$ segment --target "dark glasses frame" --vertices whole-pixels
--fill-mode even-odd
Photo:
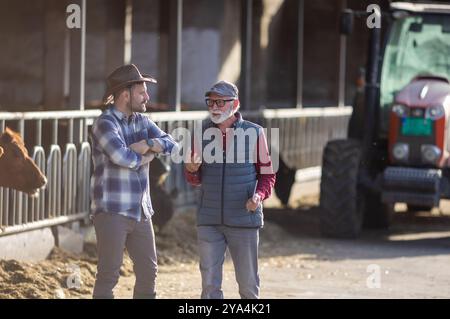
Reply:
[[[217,99],[215,100],[208,98],[205,99],[205,104],[210,108],[212,108],[214,105],[215,104],[220,108],[224,107],[226,104],[226,102],[230,102],[236,100],[234,99],[230,99],[224,100],[226,99]]]

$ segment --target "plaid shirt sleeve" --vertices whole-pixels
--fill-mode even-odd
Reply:
[[[119,127],[109,120],[102,118],[104,119],[99,119],[93,127],[93,135],[101,147],[114,164],[133,169],[138,169],[142,161],[142,156],[128,148],[124,140],[122,140],[119,131]]]
[[[177,144],[170,134],[168,134],[161,130],[154,122],[147,118],[148,123],[147,124],[147,130],[149,139],[153,139],[158,141],[163,147],[163,154],[167,155],[171,153],[173,148],[177,146]]]

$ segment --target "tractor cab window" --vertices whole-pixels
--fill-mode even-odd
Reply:
[[[436,75],[443,76],[450,79],[450,17],[441,15],[424,15],[422,16],[409,16],[395,21],[392,26],[385,51],[385,56],[382,68],[380,88],[380,97],[382,132],[387,132],[389,109],[393,102],[396,94],[415,77],[419,75]]]

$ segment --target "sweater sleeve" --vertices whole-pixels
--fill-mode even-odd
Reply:
[[[264,133],[261,129],[261,131],[258,138],[256,154],[257,160],[255,166],[256,166],[257,176],[258,183],[256,191],[261,197],[263,201],[264,200],[271,196],[272,190],[275,184],[276,180],[276,175],[273,170],[271,157],[268,150],[267,141]]]

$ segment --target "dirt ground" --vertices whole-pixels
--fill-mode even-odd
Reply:
[[[435,209],[430,213],[410,214],[400,204],[392,226],[388,231],[365,231],[359,240],[333,240],[320,237],[318,226],[318,195],[304,194],[304,188],[317,189],[317,185],[296,185],[291,196],[290,208],[282,209],[275,196],[267,201],[265,210],[266,226],[261,230],[260,256],[261,298],[450,298],[450,273],[448,266],[450,262],[450,205],[444,203],[440,209]],[[95,247],[88,246],[83,256],[75,256],[56,249],[48,260],[35,264],[12,261],[0,261],[0,298],[90,298],[95,276]],[[201,284],[196,251],[195,218],[192,213],[178,214],[163,230],[156,232],[159,263],[157,286],[158,298],[200,298]],[[115,293],[117,298],[131,298],[134,280],[131,261],[126,257]],[[224,269],[223,289],[226,298],[239,298],[238,290],[234,277],[232,262],[227,258]]]

